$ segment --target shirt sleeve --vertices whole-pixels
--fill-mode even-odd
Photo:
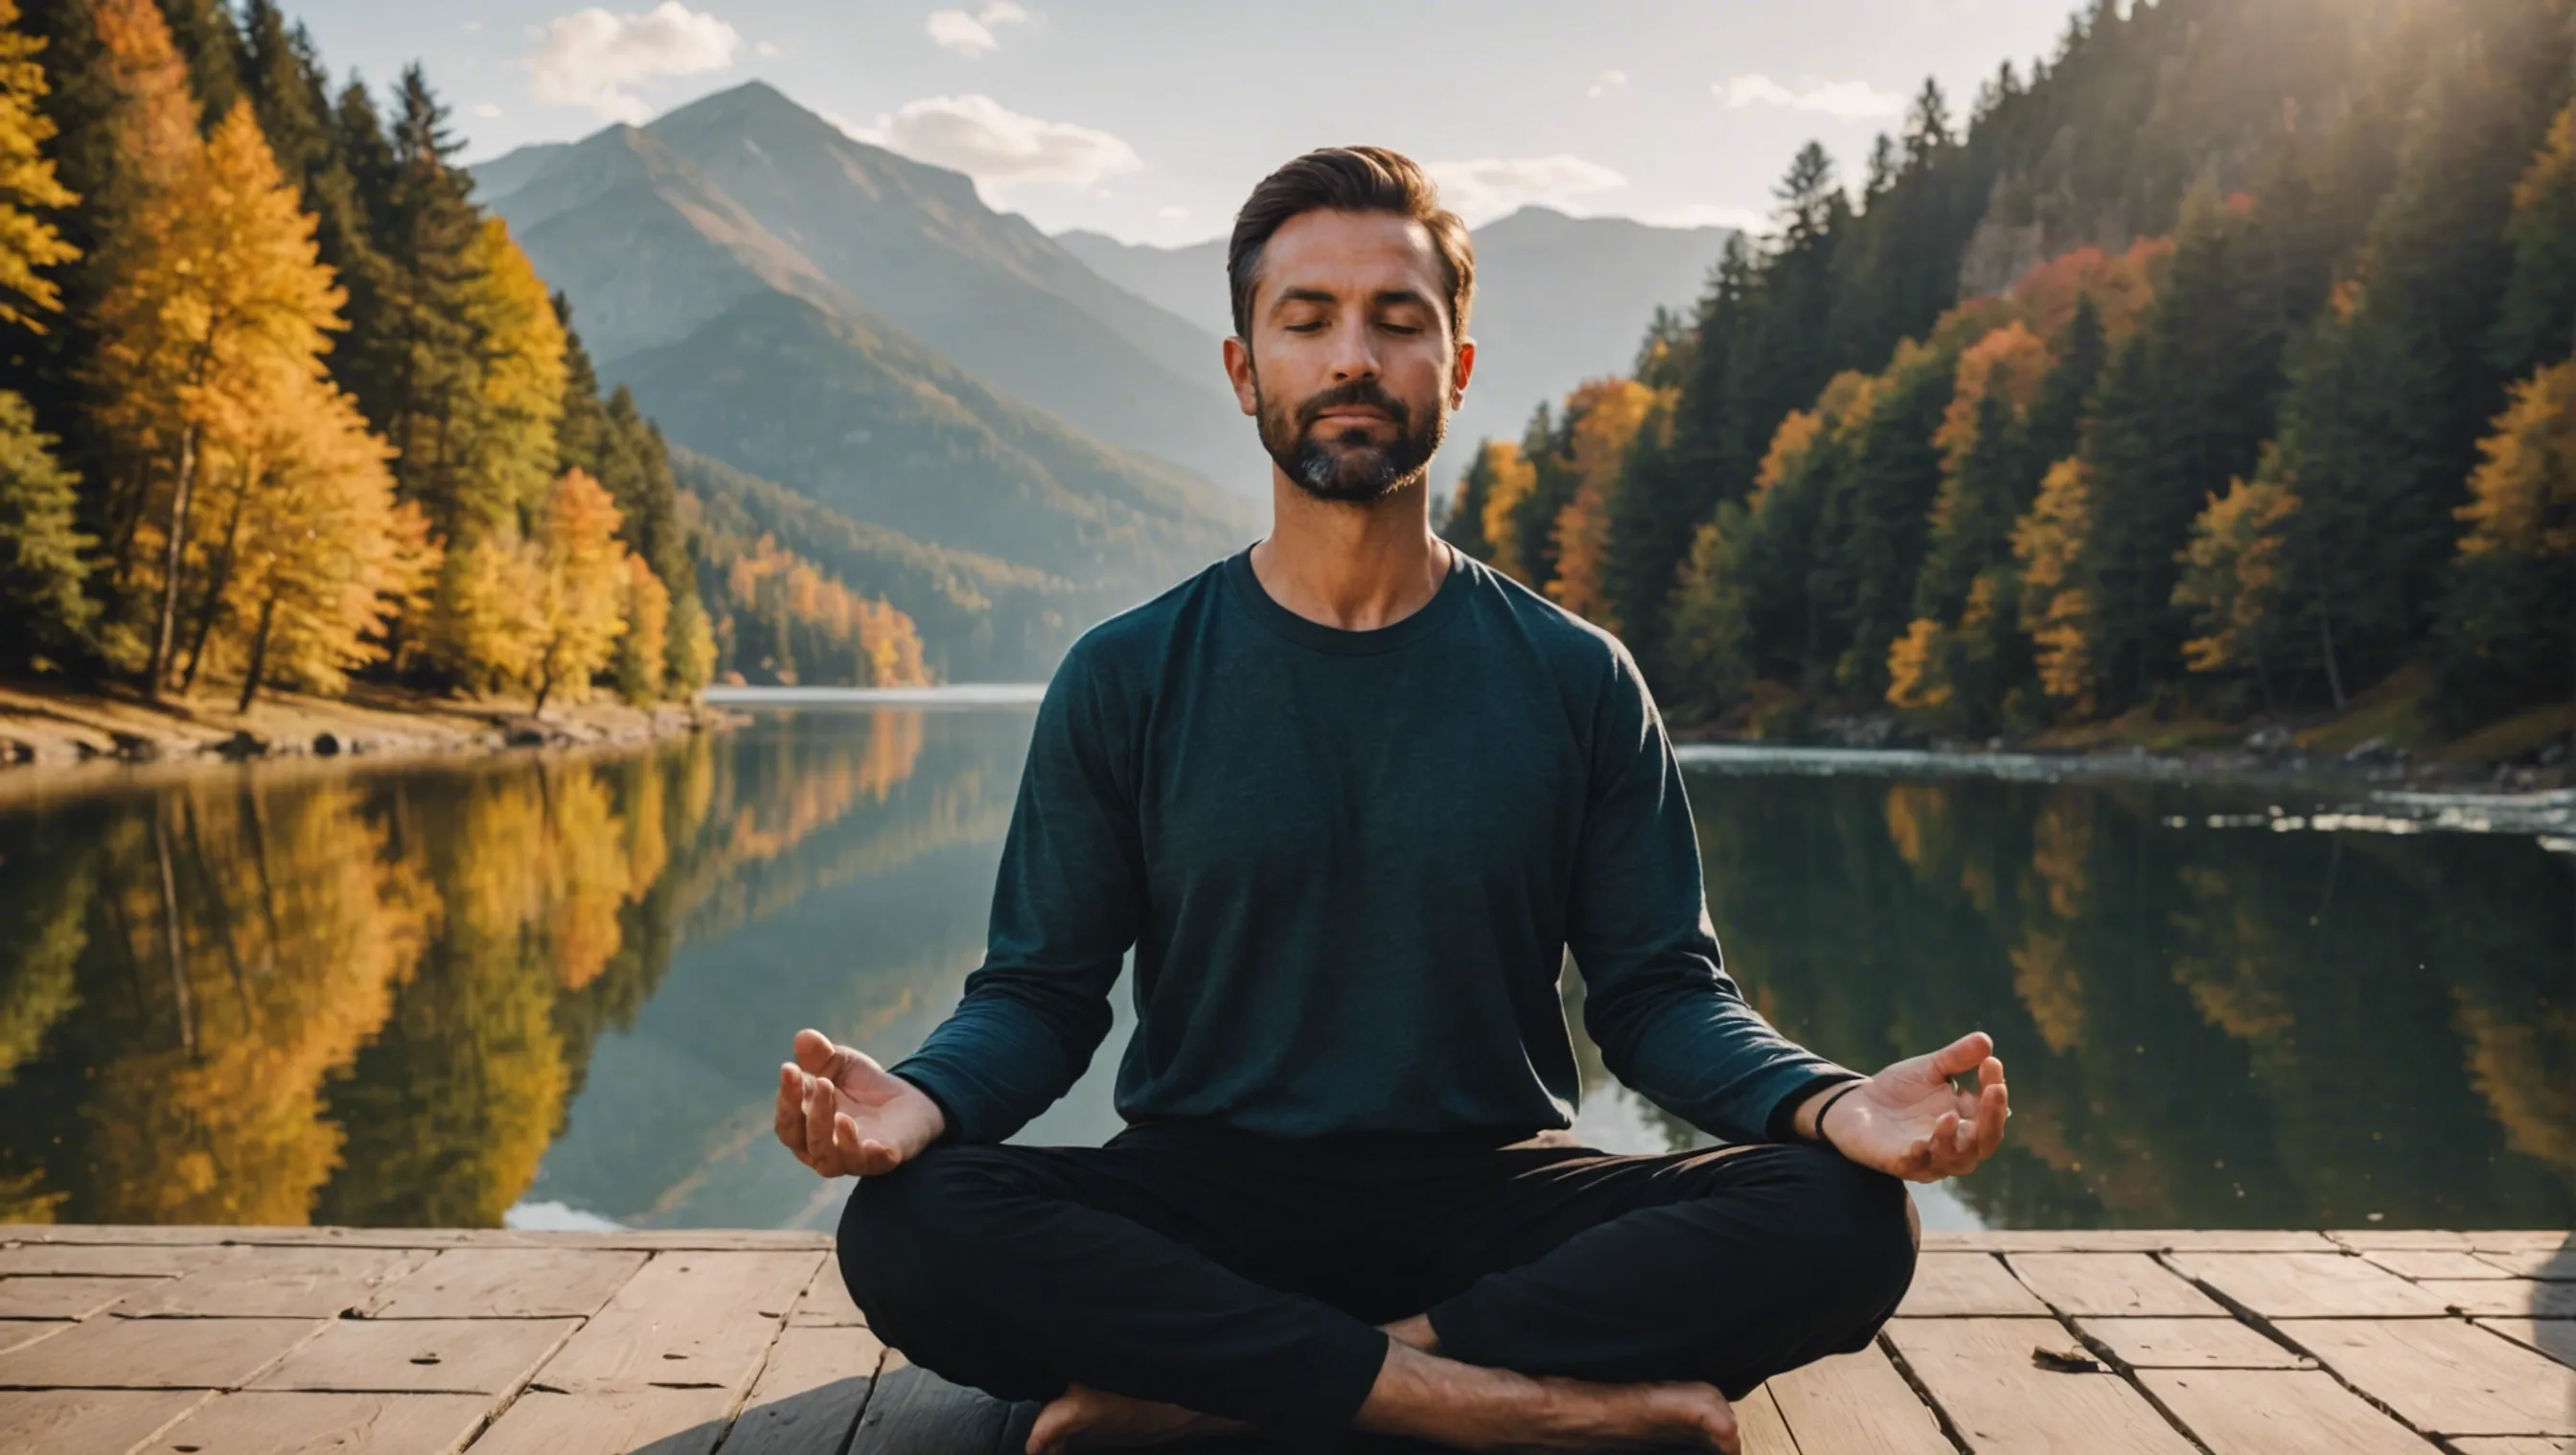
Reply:
[[[1144,880],[1123,713],[1107,701],[1101,672],[1078,646],[1058,668],[1041,703],[997,874],[985,961],[967,977],[961,1003],[916,1051],[890,1068],[939,1103],[948,1125],[947,1140],[986,1144],[1006,1139],[1065,1094],[1082,1074],[1113,1023],[1108,997],[1143,920]]]
[[[1859,1075],[1786,1039],[1750,1005],[1725,969],[1708,912],[1697,841],[1680,771],[1656,707],[1631,658],[1620,649],[1594,712],[1589,797],[1577,857],[1567,939],[1586,986],[1584,1022],[1614,1077],[1672,1114],[1728,1142],[1786,1139],[1785,1112],[1820,1086]]]

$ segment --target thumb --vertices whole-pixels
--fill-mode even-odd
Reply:
[[[1933,1072],[1946,1080],[1979,1067],[1993,1052],[1992,1038],[1984,1032],[1972,1032],[1934,1053],[1930,1059]]]
[[[799,1031],[793,1040],[793,1054],[796,1065],[807,1074],[829,1077],[842,1049],[816,1029],[807,1028]]]

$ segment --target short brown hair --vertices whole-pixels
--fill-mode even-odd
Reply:
[[[1249,341],[1252,300],[1264,246],[1280,227],[1299,214],[1320,210],[1391,213],[1421,223],[1428,231],[1448,279],[1452,339],[1464,338],[1474,290],[1473,244],[1460,217],[1441,206],[1435,184],[1418,164],[1401,153],[1380,146],[1319,148],[1289,162],[1262,179],[1238,213],[1230,239],[1227,268],[1236,336]]]

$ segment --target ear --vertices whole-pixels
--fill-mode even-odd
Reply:
[[[1472,375],[1476,359],[1476,344],[1472,338],[1462,338],[1457,345],[1450,389],[1450,407],[1453,411],[1461,405]]]
[[[1223,364],[1242,413],[1247,416],[1258,416],[1258,403],[1253,364],[1248,345],[1239,337],[1229,336],[1222,341]]]

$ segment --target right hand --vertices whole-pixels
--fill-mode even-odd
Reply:
[[[803,1163],[824,1177],[882,1174],[894,1169],[932,1144],[946,1128],[938,1104],[910,1082],[890,1074],[862,1052],[836,1044],[816,1030],[805,1029],[794,1038],[793,1061],[782,1064],[775,1128],[780,1141]]]

